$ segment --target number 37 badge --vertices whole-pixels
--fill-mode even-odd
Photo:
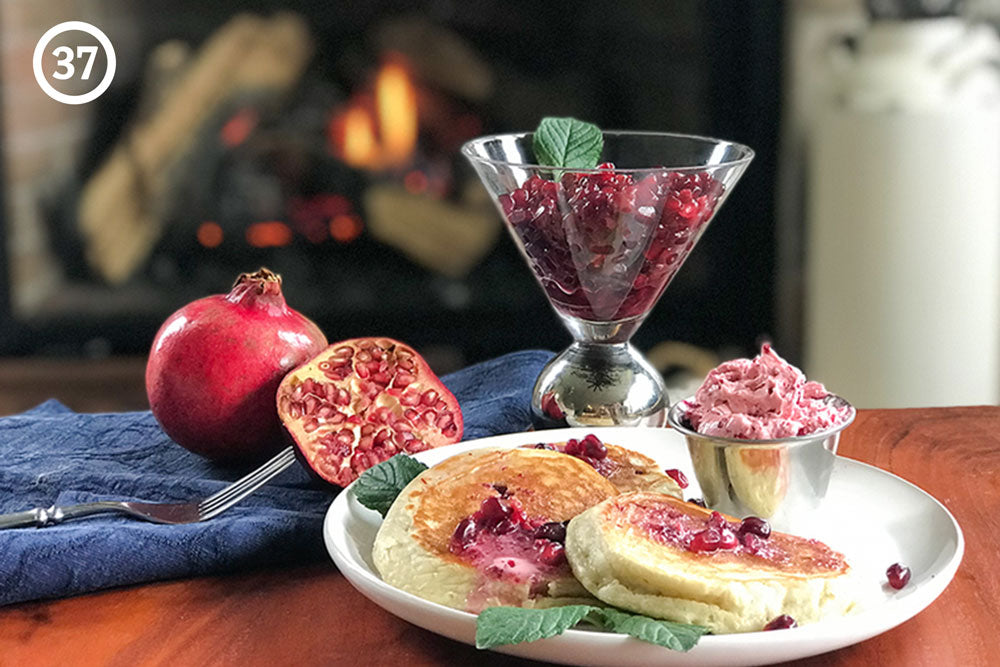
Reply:
[[[68,21],[54,26],[44,33],[35,46],[32,64],[35,77],[39,86],[49,97],[62,103],[75,105],[84,104],[94,100],[106,91],[113,79],[116,67],[116,57],[114,49],[110,41],[103,31],[88,23],[80,21]],[[97,40],[98,44],[83,44],[74,46],[64,45],[57,46],[49,52],[55,59],[55,68],[47,72],[43,64],[44,57],[51,42],[58,36],[71,31],[80,31],[88,34]],[[79,82],[78,88],[86,89],[86,93],[70,94],[57,90],[49,78],[59,81],[70,81]],[[100,49],[104,50],[107,63],[104,75],[98,83],[92,75],[94,64]]]

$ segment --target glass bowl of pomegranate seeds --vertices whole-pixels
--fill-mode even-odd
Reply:
[[[805,434],[778,438],[760,439],[703,434],[694,428],[686,415],[691,399],[676,402],[668,413],[669,425],[685,436],[694,471],[708,508],[739,517],[752,515],[767,519],[776,529],[797,534],[812,533],[828,489],[833,470],[841,432],[853,422],[856,411],[845,399],[830,393],[827,400],[844,414],[832,425]]]
[[[534,133],[495,135],[474,139],[462,148],[494,200],[512,236],[551,304],[575,340],[570,347],[550,362],[538,377],[533,394],[533,412],[540,426],[665,425],[668,401],[661,376],[628,342],[663,293],[754,156],[747,146],[721,140],[676,134],[632,132],[598,132],[600,141],[592,169],[540,164]]]

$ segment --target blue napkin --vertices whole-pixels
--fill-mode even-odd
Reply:
[[[0,530],[0,605],[36,599],[65,596],[122,585],[270,565],[297,563],[326,558],[321,532],[323,518],[333,494],[318,487],[297,464],[236,506],[208,522],[171,527],[115,516],[96,516],[49,527]],[[22,414],[0,419],[0,513],[98,500],[185,501],[210,495],[249,471],[216,466],[171,442],[149,412],[106,414],[79,414],[52,400]],[[524,430],[530,425],[530,392],[537,375],[552,354],[542,351],[521,351],[473,366],[442,378],[462,405],[466,439]]]

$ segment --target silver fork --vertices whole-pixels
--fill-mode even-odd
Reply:
[[[62,507],[56,506],[0,515],[0,529],[20,527],[34,525],[39,528],[61,523],[65,520],[106,513],[119,513],[160,524],[186,524],[207,520],[226,510],[252,493],[291,465],[295,459],[293,447],[289,447],[259,468],[209,497],[184,503],[151,503],[108,501],[92,502]]]

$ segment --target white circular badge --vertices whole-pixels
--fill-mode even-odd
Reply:
[[[88,23],[80,21],[67,21],[54,26],[44,33],[36,45],[33,54],[33,72],[39,86],[49,97],[65,104],[77,105],[87,103],[97,98],[107,90],[113,79],[116,68],[116,57],[114,49],[110,41],[103,31]],[[105,73],[99,85],[87,92],[75,96],[57,91],[48,80],[42,68],[42,60],[47,46],[56,37],[64,32],[75,30],[85,32],[96,38],[106,55],[107,65]],[[91,70],[97,54],[97,46],[77,46],[75,50],[67,46],[59,46],[51,52],[57,59],[57,69],[52,74],[53,78],[64,80],[78,76],[83,81],[89,80]]]

